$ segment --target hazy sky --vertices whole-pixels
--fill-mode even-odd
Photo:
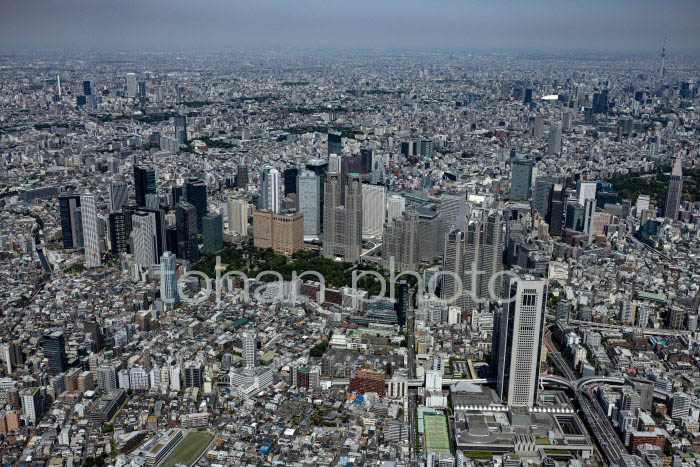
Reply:
[[[377,47],[499,49],[585,49],[658,53],[665,35],[669,38],[669,52],[700,54],[700,0],[309,0],[0,0],[0,49],[108,49],[112,50],[219,49],[256,46],[331,47]]]

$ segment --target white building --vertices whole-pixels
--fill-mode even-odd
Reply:
[[[363,216],[362,227],[362,236],[366,238],[381,237],[383,229],[386,219],[386,187],[379,185],[362,184],[362,191]]]
[[[166,251],[161,257],[160,268],[161,275],[160,282],[160,292],[161,298],[166,305],[172,306],[176,304],[178,300],[177,282],[178,280],[176,258],[174,254]]]
[[[393,195],[388,198],[387,203],[387,222],[390,222],[394,219],[401,217],[406,207],[406,201],[404,197],[397,195]]]
[[[81,215],[83,230],[83,236],[85,256],[85,268],[99,267],[101,263],[101,254],[99,237],[98,232],[98,221],[95,195],[87,193],[80,196],[81,208]]]
[[[511,272],[506,278],[504,288],[506,300],[503,310],[497,319],[498,333],[494,340],[494,345],[498,348],[497,361],[497,391],[503,402],[510,406],[532,407],[536,401],[542,344],[545,309],[546,281],[527,274],[517,275]]]
[[[243,199],[229,198],[227,202],[228,220],[228,225],[229,235],[246,236],[248,231],[248,205],[247,201]]]

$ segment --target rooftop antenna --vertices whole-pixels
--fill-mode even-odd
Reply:
[[[660,75],[662,79],[664,78],[665,74],[665,66],[666,46],[666,36],[664,39],[661,55],[661,64]]]

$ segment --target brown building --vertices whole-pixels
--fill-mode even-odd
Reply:
[[[19,413],[14,411],[10,411],[6,412],[0,412],[0,435],[6,435],[10,433],[15,430],[20,428],[20,422]]]
[[[351,379],[350,377],[349,386],[349,391],[362,394],[368,392],[374,392],[378,394],[382,397],[384,396],[384,382],[385,376],[384,372],[367,369],[359,369]]]
[[[303,214],[299,213],[295,214],[276,214],[271,212],[255,210],[253,214],[253,226],[254,246],[263,249],[271,248],[277,253],[286,255],[290,255],[303,248],[304,225],[303,224]]]
[[[66,373],[65,378],[65,388],[68,393],[76,392],[79,390],[78,386],[78,382],[81,371],[77,368],[72,368]]]
[[[662,449],[664,448],[666,439],[663,431],[657,428],[653,431],[644,432],[640,431],[632,432],[630,440],[630,452],[635,452],[638,446],[644,444],[656,445]]]
[[[83,393],[89,390],[92,390],[95,386],[95,381],[92,372],[88,371],[83,371],[78,378],[78,390]]]

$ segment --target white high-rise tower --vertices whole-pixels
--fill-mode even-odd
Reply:
[[[80,197],[81,207],[81,215],[83,231],[83,236],[85,260],[85,268],[99,267],[101,263],[101,255],[97,224],[98,222],[95,196],[89,193],[85,193]]]
[[[494,334],[498,333],[493,344],[498,349],[497,360],[497,391],[503,402],[510,406],[533,407],[536,401],[545,315],[546,291],[546,279],[538,279],[528,274],[511,273],[506,276],[504,291],[504,308],[497,320],[498,332],[494,325]]]

